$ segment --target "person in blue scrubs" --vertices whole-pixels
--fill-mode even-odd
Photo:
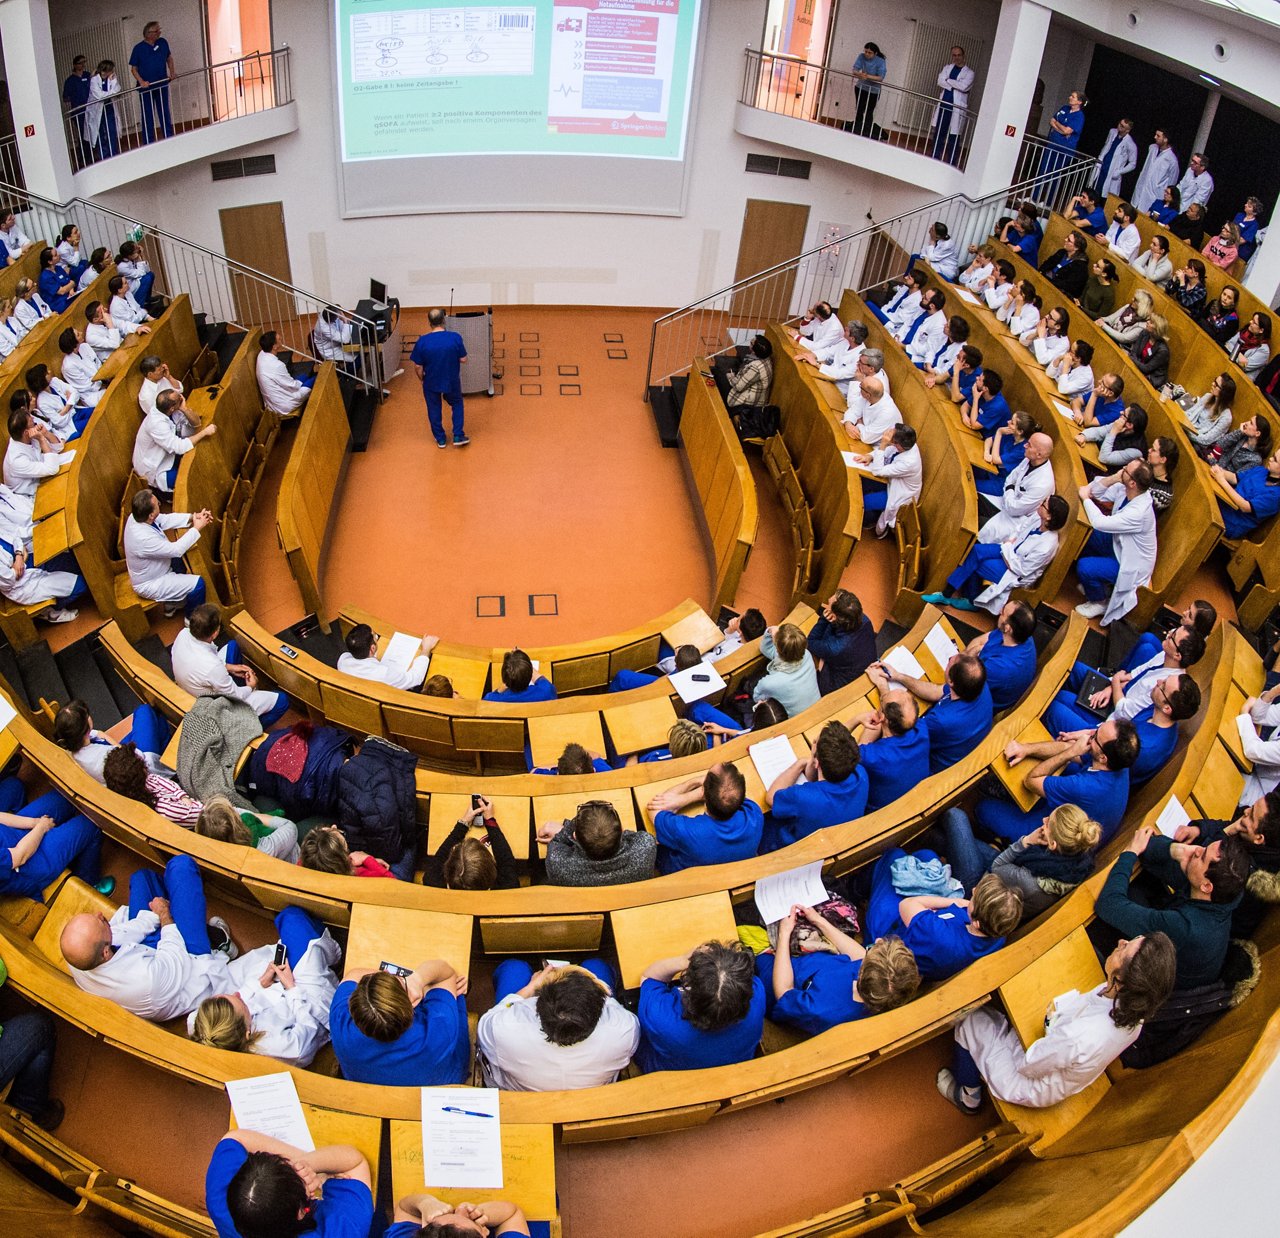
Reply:
[[[976,654],[967,651],[954,655],[948,662],[942,687],[894,671],[881,662],[873,665],[867,672],[878,692],[882,692],[892,683],[899,683],[919,698],[936,702],[919,723],[929,737],[931,773],[938,773],[964,758],[986,738],[993,724],[994,708],[983,664]]]
[[[396,1203],[392,1223],[384,1232],[382,1238],[418,1238],[420,1233],[488,1235],[498,1238],[511,1235],[536,1235],[540,1238],[549,1238],[550,1226],[548,1222],[529,1222],[515,1203],[489,1199],[477,1204],[468,1203],[448,1204],[423,1191],[404,1197]]]
[[[129,65],[140,92],[142,107],[142,142],[148,145],[160,137],[173,137],[174,131],[170,107],[169,82],[175,74],[173,57],[167,40],[163,38],[160,23],[153,20],[144,27],[143,38],[132,50]],[[161,132],[157,135],[157,126]]]
[[[643,1037],[635,1061],[644,1072],[698,1069],[744,1062],[752,1057],[762,1037],[766,1003],[765,985],[755,974],[753,953],[740,943],[711,941],[697,947],[688,956],[659,960],[642,973],[638,1013]]]
[[[857,820],[866,810],[869,788],[867,775],[860,766],[859,746],[846,725],[834,720],[826,723],[810,756],[796,760],[775,779],[766,794],[766,805],[772,811],[765,824],[761,847],[762,854],[791,844],[819,829]]]
[[[1280,448],[1266,460],[1265,464],[1247,469],[1240,473],[1234,485],[1226,481],[1219,470],[1217,480],[1236,497],[1237,505],[1230,505],[1222,499],[1217,500],[1225,527],[1225,536],[1230,539],[1245,538],[1280,510]]]
[[[1129,772],[1131,790],[1137,789],[1150,780],[1169,760],[1176,748],[1179,735],[1178,723],[1196,716],[1201,704],[1201,691],[1191,676],[1176,673],[1159,681],[1152,690],[1152,703],[1133,717],[1133,722],[1139,738],[1139,755]]]
[[[893,802],[917,786],[930,776],[928,732],[918,724],[918,707],[914,698],[905,688],[894,686],[880,693],[880,709],[850,720],[850,730],[861,724],[860,760],[868,780],[867,812],[871,813]]]
[[[431,429],[438,447],[443,448],[447,446],[443,422],[442,398],[448,401],[452,415],[452,444],[458,448],[471,442],[464,429],[464,403],[460,377],[460,365],[466,361],[468,355],[461,334],[445,328],[446,314],[442,308],[432,308],[428,314],[429,331],[420,335],[413,348],[410,359],[421,382]]]
[[[969,400],[961,407],[961,418],[965,425],[982,433],[984,440],[992,438],[997,431],[1008,424],[1013,413],[1002,392],[1003,378],[997,371],[987,368],[974,383]]]
[[[887,936],[867,948],[830,924],[811,907],[796,907],[778,924],[776,949],[756,956],[756,969],[768,992],[768,1016],[770,1020],[815,1035],[840,1024],[896,1008],[915,997],[921,978],[915,958],[899,937]],[[791,940],[799,916],[817,928],[836,951],[792,955]]]
[[[590,752],[578,743],[568,743],[554,766],[532,768],[531,772],[538,774],[568,776],[590,774],[594,772],[607,772],[613,768],[604,757]]]
[[[42,902],[44,890],[65,870],[108,895],[114,888],[114,877],[101,882],[100,861],[102,836],[97,826],[85,816],[77,814],[75,807],[58,792],[49,791],[14,813],[0,810],[0,895],[19,896]],[[16,783],[17,778],[4,781]]]
[[[1016,928],[1021,918],[1022,900],[1020,892],[1005,885],[998,876],[990,872],[978,882],[970,899],[927,896],[899,897],[892,883],[892,863],[907,853],[899,847],[882,854],[873,871],[872,885],[863,936],[879,939],[895,935],[911,950],[923,979],[944,980],[1003,945],[1005,936]],[[938,860],[937,854],[927,849],[914,853],[921,861]]]
[[[660,874],[669,874],[691,867],[723,863],[754,857],[758,853],[763,827],[763,815],[759,805],[747,798],[745,777],[733,764],[719,763],[709,770],[659,794],[649,802],[648,809],[659,845],[657,865]],[[708,810],[704,813],[693,817],[681,816],[679,810],[702,801]]]
[[[661,675],[624,668],[618,671],[609,682],[607,690],[611,693],[631,690],[635,688],[647,686],[658,681]],[[701,664],[703,660],[701,652],[696,645],[682,645],[673,651],[674,671],[688,670]]]
[[[1082,90],[1075,90],[1070,93],[1067,103],[1055,113],[1050,122],[1048,148],[1042,157],[1040,174],[1049,178],[1036,185],[1033,195],[1039,200],[1048,201],[1051,206],[1059,182],[1057,177],[1050,175],[1065,167],[1078,146],[1085,121],[1084,109],[1088,102]]]
[[[503,688],[489,691],[484,696],[483,700],[510,703],[533,703],[557,699],[557,692],[553,684],[539,672],[536,678],[532,661],[526,653],[518,648],[504,655],[501,671]]]
[[[1010,601],[1001,610],[995,630],[976,639],[967,651],[977,654],[986,670],[987,682],[995,711],[1007,709],[1021,698],[1035,678],[1037,658],[1033,636],[1036,624],[1034,613],[1026,602]]]
[[[63,312],[75,296],[77,291],[75,282],[67,269],[59,260],[56,250],[51,247],[44,247],[41,251],[39,259],[41,269],[37,281],[38,291],[55,314]]]
[[[1139,757],[1140,741],[1134,724],[1126,719],[1109,719],[1095,730],[1073,733],[1069,738],[1028,745],[1012,742],[1004,750],[1011,766],[1026,760],[1037,762],[1025,778],[1025,785],[1042,797],[1027,812],[1003,797],[980,800],[974,813],[978,824],[999,838],[1012,841],[1036,830],[1049,810],[1068,803],[1077,805],[1102,826],[1104,844],[1115,832],[1127,808],[1130,788],[1130,770]]]
[[[92,145],[84,139],[83,130],[84,110],[90,99],[90,89],[91,75],[88,70],[86,55],[77,55],[73,60],[71,73],[64,81],[62,96],[65,112],[80,158],[77,169],[93,163]]]
[[[362,1153],[347,1145],[331,1145],[308,1152],[253,1130],[233,1129],[215,1147],[205,1178],[205,1206],[220,1238],[241,1238],[241,1233],[270,1233],[276,1238],[294,1238],[305,1231],[323,1238],[367,1238],[374,1218],[371,1170]],[[319,1200],[312,1199],[301,1169],[322,1183]]]
[[[345,1079],[392,1086],[438,1086],[462,1083],[466,1079],[470,1058],[464,979],[450,965],[439,959],[423,962],[406,977],[381,970],[354,969],[337,989],[330,1009],[330,1037]]]
[[[984,457],[991,463],[997,466],[997,473],[991,473],[974,466],[975,486],[979,493],[998,498],[1002,496],[1005,482],[1011,472],[1025,459],[1027,440],[1038,428],[1037,424],[1028,412],[1020,410],[1013,413],[1007,426],[996,431],[992,438],[984,443]]]

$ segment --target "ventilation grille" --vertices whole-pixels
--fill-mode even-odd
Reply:
[[[274,174],[276,170],[274,154],[212,162],[210,166],[213,182],[259,175]]]
[[[812,165],[810,161],[748,153],[745,171],[809,180]]]

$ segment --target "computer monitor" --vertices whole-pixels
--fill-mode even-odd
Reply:
[[[381,304],[385,304],[387,299],[387,288],[385,284],[371,278],[370,285],[370,299],[376,303]]]

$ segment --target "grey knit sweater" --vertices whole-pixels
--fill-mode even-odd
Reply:
[[[547,877],[550,884],[568,886],[600,886],[630,883],[653,878],[657,844],[654,836],[642,831],[623,831],[618,852],[607,860],[590,859],[576,842],[571,821],[566,821],[561,830],[548,844],[546,860]]]

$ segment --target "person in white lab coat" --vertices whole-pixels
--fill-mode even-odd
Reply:
[[[815,351],[836,344],[843,333],[844,327],[830,303],[822,301],[815,304],[801,320],[797,327],[788,331],[792,339],[804,348]]]
[[[944,311],[945,301],[943,294],[938,289],[930,289],[923,295],[919,319],[899,337],[907,354],[913,365],[924,362],[935,356],[946,341],[947,316]]]
[[[929,227],[929,243],[925,246],[920,255],[941,278],[949,282],[955,282],[959,269],[959,254],[957,244],[951,237],[947,225],[941,221],[936,221]]]
[[[315,380],[314,373],[304,380],[294,377],[278,354],[286,348],[275,331],[265,331],[260,338],[260,350],[256,360],[256,376],[263,405],[283,417],[297,416],[310,394]]]
[[[136,324],[143,324],[153,321],[152,316],[139,304],[128,286],[128,282],[124,276],[118,274],[111,277],[108,283],[108,294],[110,298],[109,313],[112,319],[118,324],[129,322]]]
[[[1162,203],[1164,188],[1178,184],[1180,169],[1178,159],[1165,132],[1157,128],[1154,134],[1132,195],[1132,203],[1139,214],[1146,214],[1153,206]]]
[[[190,1013],[206,998],[257,979],[274,954],[274,946],[264,946],[240,957],[225,923],[216,917],[206,922],[206,900],[201,879],[192,857],[178,854],[166,864],[163,879],[151,870],[139,870],[131,877],[129,903],[110,918],[89,912],[74,916],[67,922],[60,939],[61,951],[77,986],[89,993],[106,998],[144,1019],[161,1022]]]
[[[251,978],[239,989],[205,999],[187,1019],[188,1034],[199,1043],[229,1051],[248,1051],[278,1059],[289,1065],[306,1068],[329,1041],[329,1009],[340,979],[337,969],[341,956],[340,948],[320,922],[299,907],[285,907],[275,918],[280,943],[285,947],[286,959],[281,965],[270,960],[260,977]]]
[[[122,320],[118,322],[113,319],[101,301],[91,301],[85,308],[85,343],[92,348],[100,364],[104,363],[123,343],[125,336],[133,334],[146,335],[150,333],[150,328],[133,321]]]
[[[1280,704],[1276,703],[1280,693],[1280,683],[1263,691],[1259,696],[1248,698],[1241,708],[1238,723],[1240,730],[1244,755],[1253,767],[1247,775],[1240,803],[1248,805],[1280,786]]]
[[[126,564],[132,588],[140,597],[165,603],[166,617],[185,609],[188,614],[205,601],[206,589],[203,576],[177,573],[172,570],[172,560],[182,558],[199,540],[202,530],[213,522],[212,512],[205,510],[191,514],[176,513],[161,516],[159,500],[151,490],[145,489],[135,494],[131,506],[131,516],[126,520],[123,538]],[[172,542],[164,535],[164,530],[185,528],[192,526],[178,541]]]
[[[170,649],[174,681],[193,696],[222,696],[246,702],[258,715],[265,729],[280,718],[288,710],[289,700],[285,693],[257,689],[257,676],[253,669],[241,661],[240,648],[236,639],[229,640],[220,651],[215,644],[223,626],[221,610],[215,603],[204,603],[189,611],[189,625],[177,635]],[[238,684],[232,674],[245,681]]]
[[[14,211],[6,207],[0,210],[0,240],[3,244],[10,263],[14,262],[33,246],[34,242],[23,234],[17,223]]]
[[[1105,983],[1084,993],[1073,989],[1053,999],[1045,1018],[1046,1034],[1024,1050],[1020,1037],[1003,1014],[986,1006],[971,1013],[955,1028],[956,1050],[952,1068],[938,1071],[938,1091],[966,1114],[975,1115],[982,1105],[982,1084],[1000,1101],[1038,1109],[1052,1106],[1088,1088],[1140,1035],[1144,1021],[1157,1014],[1175,988],[1176,950],[1166,934],[1156,932],[1120,942],[1104,962]]]
[[[938,72],[937,84],[941,93],[931,121],[934,136],[931,153],[933,158],[954,164],[967,119],[969,96],[976,76],[973,68],[967,64],[964,47],[956,46],[951,49],[951,61]]]
[[[37,290],[35,282],[27,277],[18,281],[14,291],[15,299],[14,314],[21,324],[29,330],[43,318],[51,316],[53,311]]]
[[[1091,365],[1094,354],[1093,346],[1087,340],[1077,339],[1072,343],[1071,347],[1049,362],[1045,371],[1048,377],[1055,380],[1059,393],[1068,396],[1087,394],[1095,384],[1095,377]]]
[[[902,420],[898,407],[885,390],[881,379],[877,376],[863,379],[858,388],[851,383],[848,410],[842,420],[850,437],[868,446],[878,445],[884,435]]]
[[[898,510],[919,498],[922,488],[922,461],[915,430],[906,424],[900,423],[885,430],[879,442],[870,454],[855,457],[876,480],[888,482],[887,488],[868,487],[864,480],[864,511],[880,511],[876,526],[876,536],[883,538],[889,529],[895,528]]]
[[[140,368],[143,378],[138,397],[139,406],[144,416],[152,411],[161,392],[172,391],[182,396],[184,392],[183,384],[172,375],[166,362],[156,355],[149,355],[142,358]]]
[[[850,381],[858,376],[858,364],[866,345],[866,341],[869,333],[865,323],[859,320],[852,320],[844,326],[843,334],[837,342],[816,350],[803,349],[797,352],[796,361],[816,366],[820,375],[831,379],[847,401]]]
[[[1053,439],[1045,432],[1035,432],[1028,437],[1023,459],[1006,476],[1001,495],[980,494],[980,506],[987,510],[986,504],[992,505],[996,510],[979,530],[978,540],[982,544],[996,544],[1020,535],[1035,523],[1037,511],[1048,496],[1054,493],[1055,483],[1052,465]]]
[[[176,485],[180,457],[193,450],[200,441],[216,433],[216,423],[211,422],[184,439],[175,426],[176,415],[183,414],[190,423],[196,419],[186,414],[184,397],[176,391],[163,391],[157,396],[155,406],[143,419],[136,434],[132,457],[133,470],[154,488],[171,494]]]
[[[438,636],[423,635],[421,642],[421,653],[413,658],[406,668],[379,659],[379,638],[369,625],[361,623],[354,626],[345,637],[346,651],[338,657],[337,670],[363,679],[410,691],[418,689],[427,677],[431,653],[440,640]]]
[[[25,376],[28,390],[33,398],[34,404],[32,411],[37,419],[45,424],[58,441],[65,443],[80,436],[93,411],[93,406],[80,405],[78,393],[62,379],[50,374],[47,365],[40,363],[29,368]]]
[[[7,485],[0,485],[0,594],[23,607],[45,602],[50,607],[36,616],[49,623],[70,622],[79,614],[70,604],[88,591],[82,576],[75,572],[31,566],[33,555],[33,527],[29,508],[25,500],[13,494]]]
[[[16,408],[10,413],[8,423],[9,440],[3,463],[3,480],[12,493],[34,506],[34,500],[39,482],[56,474],[62,466],[74,460],[75,451],[63,451],[61,442],[25,408]]]
[[[1101,478],[1079,489],[1084,511],[1094,529],[1076,566],[1078,580],[1087,600],[1075,608],[1086,618],[1101,618],[1104,627],[1127,614],[1137,603],[1137,589],[1149,584],[1156,562],[1157,548],[1155,511],[1149,491],[1153,478],[1150,466],[1143,459],[1126,463],[1116,484],[1104,485]],[[1096,500],[1110,501],[1110,515],[1103,512]]]
[[[1109,132],[1099,155],[1098,173],[1094,185],[1103,199],[1111,195],[1119,195],[1122,177],[1137,166],[1138,151],[1136,143],[1131,136],[1132,121],[1123,117]]]
[[[104,384],[96,380],[95,376],[101,364],[95,351],[85,340],[82,332],[75,327],[66,327],[58,337],[58,347],[63,356],[61,367],[62,377],[77,394],[77,402],[84,406],[95,407],[104,392]]]

